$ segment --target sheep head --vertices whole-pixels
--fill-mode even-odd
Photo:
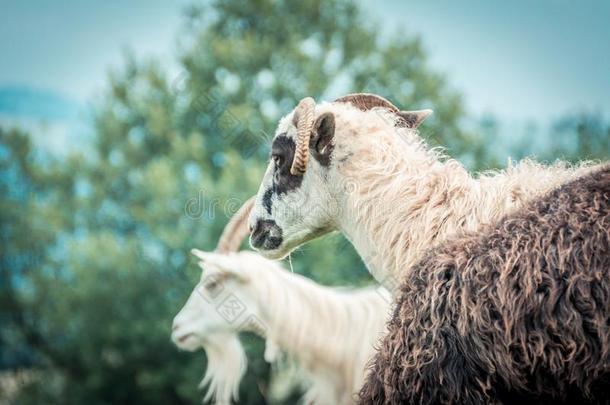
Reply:
[[[371,132],[398,127],[413,131],[431,114],[432,110],[402,111],[387,100],[377,95],[360,93],[344,96],[331,103],[316,104],[310,96],[301,100],[296,108],[280,120],[271,147],[271,158],[257,195],[249,220],[251,231],[251,245],[269,258],[280,259],[303,243],[337,229],[336,220],[346,186],[339,172],[340,166],[358,153],[353,144],[356,140],[375,135]]]

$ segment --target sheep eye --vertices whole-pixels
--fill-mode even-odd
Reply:
[[[272,158],[276,167],[280,167],[282,163],[283,160],[281,156],[279,155],[273,155]]]

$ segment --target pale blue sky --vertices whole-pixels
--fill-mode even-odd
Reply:
[[[533,119],[544,124],[571,111],[586,110],[610,115],[610,2],[605,0],[515,0],[510,2],[495,0],[435,0],[425,1],[365,0],[361,2],[372,17],[380,21],[387,32],[398,30],[421,34],[433,67],[447,74],[450,84],[464,95],[468,110],[475,116],[490,112],[505,122],[523,122]],[[181,28],[181,9],[191,1],[136,0],[127,2],[115,0],[13,1],[0,0],[0,91],[14,92],[22,87],[45,92],[41,100],[57,99],[56,103],[82,105],[94,99],[105,86],[108,68],[122,65],[124,47],[128,46],[139,56],[156,56],[171,70],[175,71],[176,38]],[[29,112],[30,101],[22,103],[20,113],[4,108],[12,99],[0,100],[0,118],[18,123],[37,118],[37,108]]]
[[[80,101],[89,100],[106,82],[108,68],[122,66],[124,48],[128,46],[138,55],[157,55],[170,62],[175,38],[181,26],[181,12],[184,1],[138,0],[123,1],[63,0],[54,1],[40,0],[1,0],[0,25],[0,86],[15,84],[55,91]]]
[[[492,0],[443,0],[417,1],[381,0],[370,2],[376,15],[395,26],[402,27],[408,32],[420,33],[429,52],[433,65],[448,73],[450,81],[466,95],[467,104],[474,113],[490,112],[504,119],[551,119],[576,109],[584,109],[610,113],[610,0],[514,0],[510,1]]]

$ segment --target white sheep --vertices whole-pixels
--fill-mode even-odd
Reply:
[[[246,358],[236,334],[242,331],[252,331],[266,338],[265,360],[273,361],[276,347],[284,351],[305,370],[311,384],[304,398],[306,403],[327,404],[354,404],[356,394],[364,381],[366,364],[374,352],[374,346],[383,331],[389,308],[389,293],[381,287],[355,290],[333,288],[321,286],[304,277],[288,272],[277,263],[264,258],[256,253],[244,251],[235,253],[243,236],[248,207],[244,207],[224,231],[217,252],[209,253],[193,250],[203,271],[200,282],[174,320],[171,339],[182,349],[195,350],[202,346],[208,354],[209,364],[202,384],[211,383],[205,399],[214,398],[217,403],[228,403],[237,397],[237,389],[246,367]]]
[[[546,166],[527,160],[511,165],[504,171],[482,173],[474,177],[459,163],[426,146],[415,129],[432,111],[401,111],[387,100],[371,94],[356,94],[343,97],[333,102],[316,105],[312,98],[303,99],[296,109],[280,120],[271,148],[271,160],[261,184],[249,222],[252,229],[251,244],[268,258],[279,259],[303,243],[332,231],[339,230],[350,240],[375,278],[391,290],[399,281],[399,275],[411,267],[427,249],[459,231],[476,231],[484,224],[493,222],[537,196],[592,170],[591,163],[570,167],[564,163]]]

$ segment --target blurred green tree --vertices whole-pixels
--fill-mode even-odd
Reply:
[[[53,241],[52,235],[44,229],[36,229],[36,225],[30,214],[32,207],[31,198],[35,193],[39,195],[43,193],[40,174],[32,164],[33,158],[31,144],[27,134],[17,130],[4,130],[0,127],[0,196],[0,244],[2,248],[0,252],[0,314],[0,364],[5,367],[13,367],[34,362],[33,354],[28,349],[28,344],[14,331],[18,329],[25,330],[27,325],[18,296],[19,284],[29,276],[39,264],[47,246]],[[33,340],[39,338],[31,332],[23,337]]]
[[[549,147],[545,152],[540,153],[544,159],[551,160],[558,158],[574,162],[584,159],[599,160],[606,160],[610,159],[610,126],[599,113],[581,113],[567,116],[557,121],[552,130],[548,139]]]
[[[483,143],[479,149],[480,155],[477,159],[476,166],[486,166],[491,168],[503,166],[502,160],[508,155],[513,159],[517,160],[527,157],[532,157],[540,161],[551,163],[559,159],[574,163],[584,160],[601,161],[606,161],[610,159],[610,124],[600,113],[583,111],[578,113],[567,115],[556,120],[547,128],[542,128],[535,122],[529,122],[515,138],[501,134],[507,130],[500,128],[497,121],[492,117],[486,117],[480,122],[479,129]],[[504,139],[504,147],[498,147],[498,139]]]

